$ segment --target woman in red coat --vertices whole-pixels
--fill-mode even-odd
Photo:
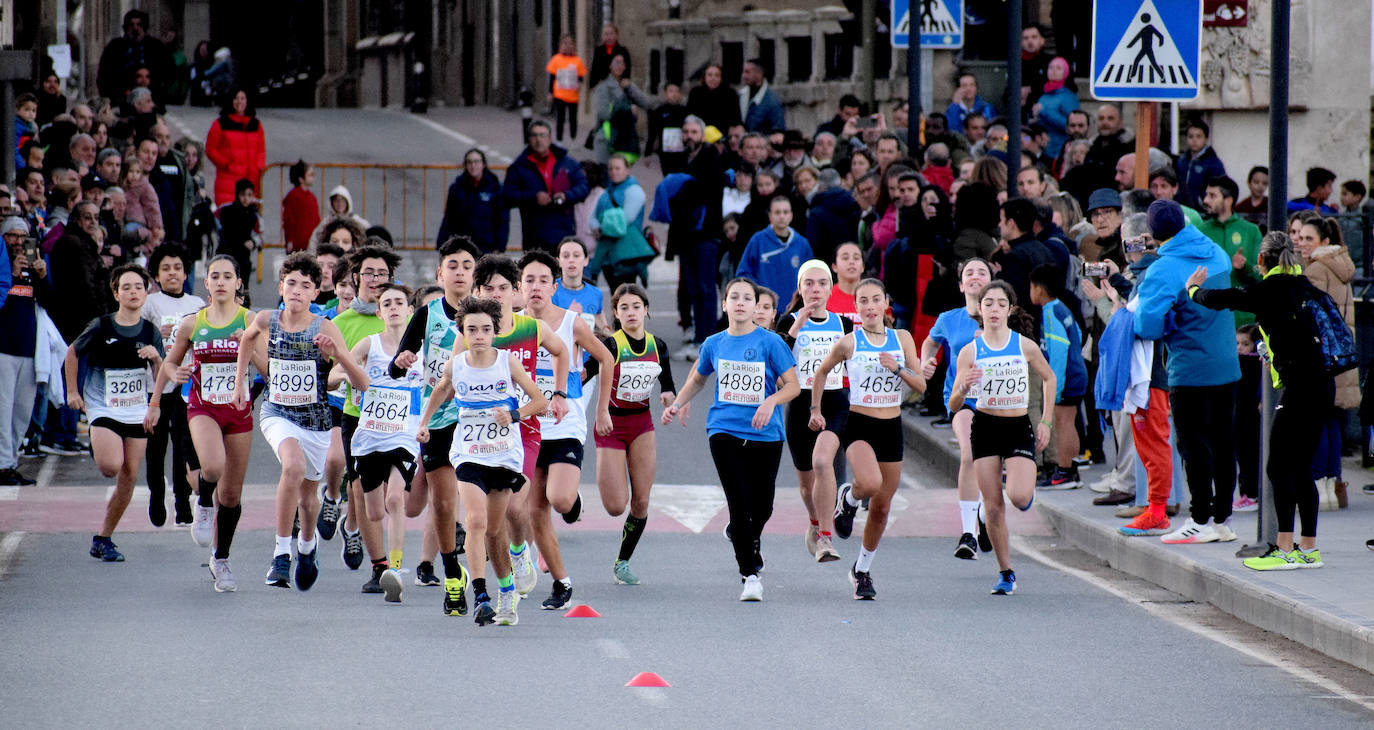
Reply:
[[[265,139],[261,124],[249,104],[247,92],[241,88],[230,91],[230,103],[212,125],[207,136],[205,148],[206,155],[215,166],[214,200],[217,207],[235,201],[235,183],[240,179],[248,179],[253,183],[255,192],[261,196],[261,177],[265,168]]]

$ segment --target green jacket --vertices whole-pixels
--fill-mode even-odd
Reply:
[[[1208,218],[1197,226],[1202,233],[1221,247],[1229,257],[1233,257],[1237,250],[1242,251],[1246,261],[1245,266],[1240,269],[1233,269],[1231,276],[1232,287],[1244,288],[1263,279],[1257,267],[1258,256],[1262,235],[1258,226],[1233,214],[1223,223],[1214,218]],[[1234,312],[1237,327],[1253,322],[1255,317],[1247,312]]]

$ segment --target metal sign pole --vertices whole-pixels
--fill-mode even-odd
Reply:
[[[1007,193],[1009,198],[1018,197],[1016,180],[1021,161],[1022,124],[1022,105],[1021,94],[1022,78],[1020,37],[1022,30],[1022,18],[1023,4],[1022,0],[1009,0],[1008,5],[1007,59],[1008,79],[1008,143],[1007,147],[1008,187]]]

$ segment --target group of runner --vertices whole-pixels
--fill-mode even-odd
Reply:
[[[689,403],[716,376],[705,428],[726,498],[743,602],[762,600],[760,535],[773,510],[775,482],[786,440],[810,520],[804,544],[817,563],[839,560],[833,538],[849,538],[859,506],[868,505],[861,548],[848,573],[856,600],[876,598],[870,570],[900,478],[903,444],[899,413],[907,388],[921,393],[935,357],[928,341],[920,357],[909,332],[888,327],[889,299],[881,281],[862,278],[862,251],[854,244],[839,245],[834,262],[807,261],[799,268],[797,292],[773,332],[777,295],[743,278],[724,286],[725,329],[707,339],[684,385],[676,389],[665,342],[646,330],[650,298],[638,284],[621,284],[611,297],[612,333],[598,287],[581,279],[588,252],[576,238],[562,242],[556,258],[544,252],[481,256],[472,241],[454,236],[440,247],[434,285],[415,292],[393,280],[400,257],[384,245],[365,245],[352,251],[333,277],[356,294],[332,319],[325,315],[321,261],[307,252],[288,255],[278,275],[279,308],[252,313],[242,305],[240,273],[233,258],[217,255],[206,266],[207,302],[181,294],[186,261],[171,254],[157,260],[158,324],[147,316],[149,274],[135,265],[117,268],[111,282],[119,309],[94,321],[67,353],[68,402],[87,412],[95,461],[116,484],[90,555],[108,562],[124,560],[111,538],[130,499],[149,433],[190,433],[183,452],[196,503],[177,486],[177,517],[200,546],[213,548],[210,572],[216,592],[237,590],[229,563],[253,429],[252,401],[264,395],[257,425],[282,465],[276,495],[274,550],[265,583],[308,591],[319,576],[318,541],[342,533],[342,558],[354,570],[366,552],[373,570],[362,591],[400,602],[405,521],[430,509],[414,584],[443,586],[443,612],[467,616],[470,588],[476,624],[516,625],[518,602],[538,584],[534,550],[554,582],[543,609],[570,607],[573,588],[548,508],[573,524],[583,512],[578,487],[589,424],[597,450],[597,482],[605,511],[626,517],[612,575],[622,585],[640,583],[629,564],[646,527],[657,452],[650,403],[657,384],[663,424],[689,421]],[[1032,431],[1027,416],[1028,368],[1037,370],[1053,393],[1053,376],[1036,346],[1007,328],[1017,313],[1009,288],[990,279],[987,263],[972,260],[960,272],[969,306],[941,318],[934,331],[958,367],[945,386],[969,470],[960,467],[960,508],[965,528],[955,555],[975,558],[974,548],[995,549],[1002,572],[994,593],[1010,593],[1014,586],[1001,507],[1002,463],[1012,504],[1028,509],[1034,490],[1033,453],[1047,439],[1048,422]],[[149,515],[160,526],[167,512],[156,486]],[[486,584],[489,560],[496,586]]]

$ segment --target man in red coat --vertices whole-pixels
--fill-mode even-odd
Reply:
[[[289,170],[289,178],[294,187],[282,200],[282,232],[287,254],[305,250],[309,247],[311,235],[321,220],[319,201],[310,189],[314,182],[315,176],[314,167],[299,159]]]

